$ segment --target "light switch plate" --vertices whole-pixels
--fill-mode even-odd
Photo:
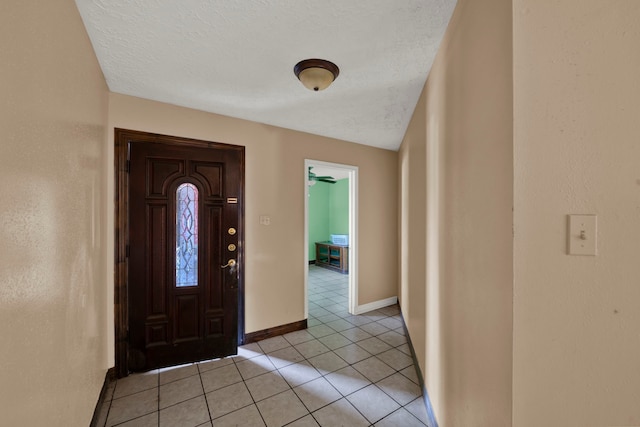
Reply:
[[[597,255],[597,215],[569,215],[568,236],[568,251],[569,255],[582,255],[593,256]]]
[[[265,215],[261,215],[263,216],[260,216],[259,221],[261,225],[266,225],[266,226],[270,225],[270,216]]]

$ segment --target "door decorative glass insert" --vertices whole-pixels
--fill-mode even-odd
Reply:
[[[198,286],[198,190],[196,186],[190,183],[186,183],[179,186],[176,192],[176,260],[175,264],[176,278],[176,287],[194,286]]]

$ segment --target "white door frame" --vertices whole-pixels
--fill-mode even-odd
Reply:
[[[321,161],[309,159],[305,159],[304,166],[304,175],[305,179],[304,192],[305,207],[304,230],[304,263],[304,291],[305,295],[304,310],[305,318],[308,318],[308,279],[309,245],[308,225],[309,205],[309,188],[307,181],[309,167],[314,165],[341,169],[348,172],[349,186],[349,252],[348,256],[349,268],[349,293],[348,312],[356,315],[358,303],[358,250],[357,246],[358,242],[358,167],[356,166]]]

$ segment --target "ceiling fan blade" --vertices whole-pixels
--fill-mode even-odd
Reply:
[[[310,170],[314,167],[310,165],[308,173],[308,178],[309,180],[313,180],[321,182],[327,182],[325,183],[335,184],[336,182],[335,178],[331,176],[318,176],[313,172]]]

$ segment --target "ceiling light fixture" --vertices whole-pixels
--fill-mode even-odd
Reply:
[[[294,66],[294,72],[297,77],[303,84],[307,88],[314,91],[318,91],[326,89],[339,75],[339,68],[332,62],[320,59],[308,59],[301,61]]]

